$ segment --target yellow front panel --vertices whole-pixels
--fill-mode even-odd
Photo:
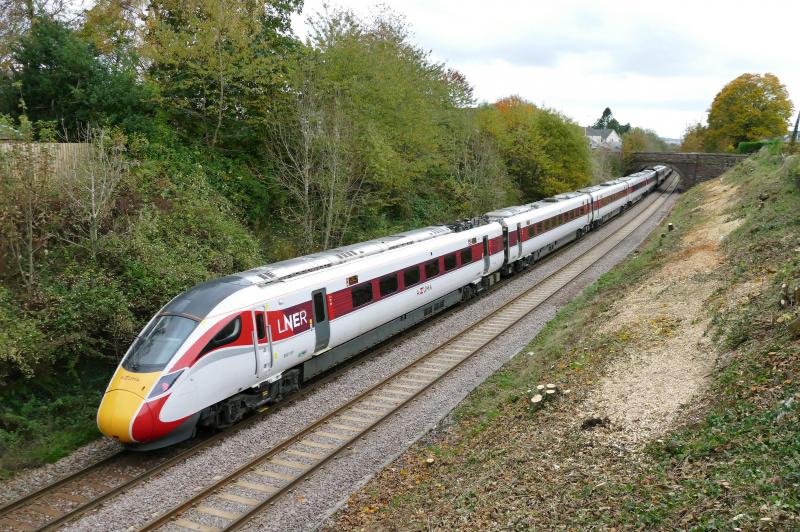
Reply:
[[[144,373],[132,373],[120,367],[116,372],[98,410],[97,421],[100,431],[107,436],[117,439],[124,443],[134,443],[130,433],[131,425],[145,398],[160,375],[160,372]]]
[[[108,391],[115,390],[123,390],[131,392],[143,398],[145,398],[161,374],[159,371],[147,373],[137,373],[129,372],[120,366],[115,373],[108,388]]]

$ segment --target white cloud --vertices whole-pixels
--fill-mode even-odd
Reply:
[[[713,97],[728,81],[745,72],[776,73],[800,105],[800,47],[795,26],[800,24],[800,2],[763,0],[757,4],[729,1],[690,1],[656,2],[621,0],[615,2],[577,1],[548,2],[499,0],[492,2],[472,0],[410,0],[382,2],[406,17],[414,32],[413,38],[420,47],[430,51],[433,58],[465,73],[479,99],[489,102],[510,94],[518,94],[536,103],[557,109],[584,125],[593,122],[608,105],[620,121],[653,129],[663,136],[680,137],[687,124],[703,119]],[[333,7],[346,7],[364,17],[375,11],[374,0],[332,0]],[[308,31],[304,21],[309,14],[322,10],[323,0],[306,0],[304,13],[293,20],[295,31],[302,36]]]

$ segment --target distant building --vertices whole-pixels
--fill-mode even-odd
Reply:
[[[622,144],[622,140],[615,130],[611,129],[597,129],[589,127],[585,127],[584,129],[586,137],[589,142],[591,149],[596,149],[600,148],[614,150],[621,150]]]

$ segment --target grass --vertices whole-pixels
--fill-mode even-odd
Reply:
[[[714,274],[720,288],[704,306],[712,318],[709,333],[721,357],[705,396],[683,425],[634,456],[591,444],[591,437],[575,436],[574,422],[559,420],[559,407],[530,413],[521,400],[530,386],[540,382],[566,382],[578,389],[588,389],[596,382],[605,364],[623,349],[637,331],[625,328],[612,334],[586,335],[606,319],[604,313],[678,251],[680,237],[704,220],[702,189],[685,192],[668,219],[677,229],[662,240],[663,226],[644,244],[640,252],[606,274],[558,313],[529,346],[480,386],[454,411],[458,424],[429,444],[419,444],[399,461],[403,474],[385,470],[372,488],[380,494],[367,497],[353,495],[350,506],[369,505],[369,515],[341,513],[335,526],[373,528],[402,521],[404,528],[585,528],[589,527],[731,529],[800,528],[800,341],[788,328],[798,311],[778,308],[780,284],[800,285],[800,194],[797,160],[761,153],[728,174],[726,180],[739,186],[737,202],[728,219],[741,218],[741,224],[723,243],[725,262]],[[658,337],[680,334],[680,322],[666,319],[652,324]],[[760,286],[741,301],[744,286]],[[437,463],[426,467],[423,457],[437,455]],[[392,504],[382,506],[383,493],[391,493]]]
[[[729,362],[716,374],[710,394],[712,405],[703,420],[674,434],[669,443],[653,443],[648,450],[661,480],[671,479],[677,485],[667,494],[639,484],[635,497],[627,497],[624,517],[625,522],[664,525],[688,511],[694,512],[694,526],[705,529],[753,526],[773,522],[798,526],[797,517],[800,513],[800,386],[800,343],[780,317],[787,314],[795,318],[796,312],[786,312],[778,307],[780,285],[786,281],[793,286],[800,283],[800,261],[796,250],[800,245],[800,221],[796,215],[800,206],[800,192],[796,183],[782,175],[781,168],[788,163],[780,157],[763,155],[750,160],[729,175],[729,179],[740,186],[741,195],[737,214],[745,221],[726,240],[727,265],[725,271],[726,286],[718,295],[714,308],[714,334],[720,349],[729,353]],[[764,279],[767,288],[744,305],[730,303],[727,298],[734,287],[755,279]],[[763,208],[759,197],[768,197]]]

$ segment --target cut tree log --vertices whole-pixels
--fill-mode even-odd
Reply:
[[[535,394],[530,400],[530,407],[535,410],[536,409],[540,408],[541,404],[542,406],[543,396],[540,394]]]

